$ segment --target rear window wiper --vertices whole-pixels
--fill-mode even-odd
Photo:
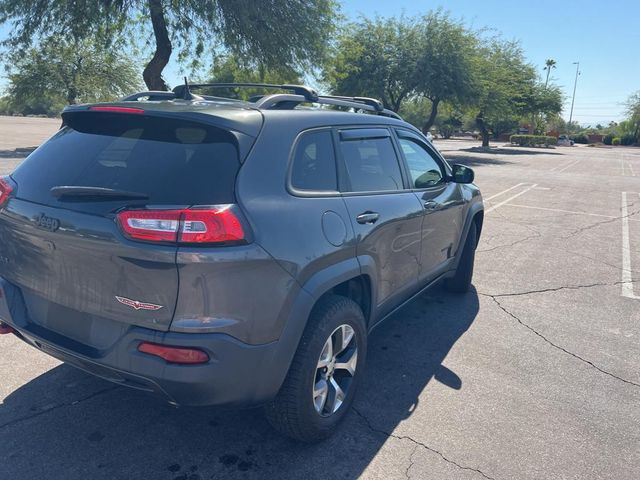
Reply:
[[[141,199],[141,200],[150,198],[147,194],[113,189],[101,187],[85,186],[57,186],[50,189],[51,196],[61,199],[64,198],[86,198],[110,200],[117,199]]]

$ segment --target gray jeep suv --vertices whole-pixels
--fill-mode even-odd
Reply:
[[[275,85],[281,92],[240,100],[192,93],[195,89],[261,87],[265,85],[183,85],[170,92],[141,92],[114,103],[66,107],[61,129],[0,183],[0,332],[13,334],[46,353],[107,380],[161,395],[174,405],[264,405],[269,421],[280,431],[299,440],[312,441],[326,437],[347,413],[364,370],[368,332],[404,304],[438,281],[457,293],[469,290],[475,250],[483,222],[483,204],[470,168],[449,164],[422,134],[372,98],[320,96],[305,86]]]

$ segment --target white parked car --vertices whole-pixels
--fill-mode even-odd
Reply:
[[[567,135],[560,135],[558,138],[557,145],[560,146],[572,146],[574,145],[574,141],[570,139]]]

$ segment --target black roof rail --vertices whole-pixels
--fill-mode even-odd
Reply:
[[[300,103],[314,103],[346,107],[370,112],[400,120],[404,120],[398,114],[385,108],[379,100],[365,97],[318,96],[317,100],[312,102],[300,95],[274,94],[263,97],[255,103],[255,107],[266,109],[292,109]]]
[[[198,83],[196,84],[189,84],[188,87],[190,90],[207,87],[212,88],[271,88],[290,91],[297,95],[303,96],[307,102],[317,102],[318,95],[316,91],[309,87],[300,85],[282,84],[252,83]],[[177,98],[183,98],[186,87],[185,85],[178,85],[173,90],[173,92]]]
[[[175,99],[177,95],[173,92],[161,91],[143,91],[123,97],[121,101],[136,101],[140,98],[148,97],[150,101],[159,100],[166,100]]]

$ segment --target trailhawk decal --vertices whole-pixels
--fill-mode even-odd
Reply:
[[[124,305],[128,306],[136,310],[148,310],[155,311],[163,308],[163,306],[154,304],[141,302],[118,296],[115,296],[116,300],[120,303]]]

